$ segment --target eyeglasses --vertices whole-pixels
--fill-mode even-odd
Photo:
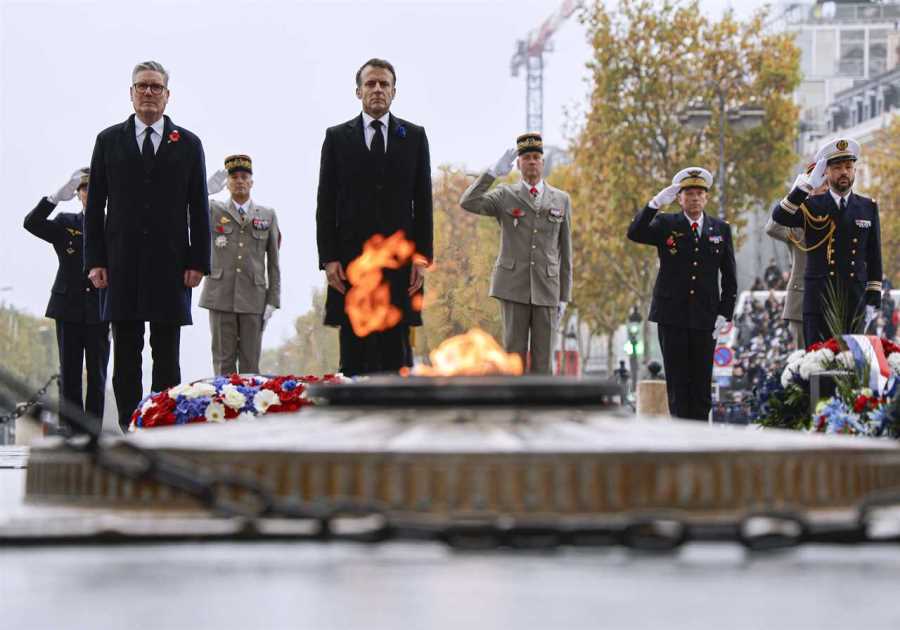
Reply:
[[[155,83],[142,83],[134,83],[132,87],[137,93],[146,93],[149,91],[152,95],[157,96],[161,95],[166,88],[166,85]]]

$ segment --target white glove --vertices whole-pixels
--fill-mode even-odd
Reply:
[[[487,170],[493,177],[503,177],[510,173],[517,156],[517,149],[507,149],[494,166]]]
[[[876,319],[878,315],[878,311],[874,305],[866,305],[865,312],[865,322],[863,332],[867,331],[871,323]]]
[[[80,168],[71,176],[70,180],[57,191],[46,197],[50,203],[57,204],[61,201],[67,201],[72,199],[75,195],[77,189],[81,181],[83,172]]]
[[[651,200],[649,204],[651,208],[657,209],[670,204],[675,200],[680,189],[680,184],[674,184],[667,187],[661,191]]]
[[[558,322],[561,322],[565,313],[567,305],[567,303],[563,301],[561,301],[558,306]]]
[[[266,304],[263,315],[263,323],[262,327],[264,330],[268,321],[276,309],[277,308],[270,304]]]
[[[719,335],[720,330],[724,328],[727,323],[726,318],[721,314],[717,316],[712,335],[713,339],[717,339]]]
[[[807,175],[805,172],[799,174],[793,183],[793,188],[798,188],[808,193],[815,189],[820,187],[825,181],[826,177],[825,173],[827,166],[827,159],[823,158],[817,162],[815,167],[811,173]]]
[[[218,193],[224,189],[228,174],[225,169],[219,169],[208,178],[207,186],[209,195],[213,195]]]

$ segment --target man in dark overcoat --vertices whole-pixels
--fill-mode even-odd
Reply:
[[[163,115],[169,96],[167,71],[157,61],[138,63],[133,72],[130,93],[135,115],[98,133],[91,163],[91,182],[85,214],[85,266],[95,287],[108,288],[101,310],[103,320],[111,322],[114,345],[113,385],[121,428],[126,429],[133,411],[143,397],[141,361],[146,321],[150,323],[150,340],[153,362],[151,390],[158,391],[178,384],[181,380],[179,359],[180,327],[191,324],[191,291],[210,270],[210,232],[204,154],[200,138]]]
[[[346,122],[329,128],[322,146],[316,217],[319,266],[325,271],[328,284],[324,325],[340,327],[340,369],[346,376],[397,370],[413,363],[409,327],[422,325],[421,313],[415,306],[420,305],[425,271],[433,256],[432,190],[428,141],[424,128],[390,114],[390,107],[396,93],[396,73],[390,62],[371,58],[356,74],[356,95],[362,103],[363,113]],[[414,244],[417,254],[413,261],[396,270],[383,270],[391,291],[391,303],[404,313],[401,322],[389,330],[360,337],[355,334],[345,312],[345,295],[349,288],[346,273],[347,265],[362,253],[364,243],[375,234],[390,236],[401,229]]]

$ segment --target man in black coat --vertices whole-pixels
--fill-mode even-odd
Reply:
[[[810,174],[802,173],[797,177],[790,193],[773,208],[772,219],[780,225],[804,229],[804,241],[797,244],[806,250],[807,261],[804,278],[803,317],[805,344],[812,344],[831,337],[833,332],[848,333],[858,332],[876,318],[881,302],[882,280],[882,262],[879,211],[876,201],[852,191],[855,178],[855,164],[860,152],[860,144],[853,139],[837,139],[823,146],[816,155],[816,166]],[[837,295],[844,303],[841,331],[828,330],[825,314],[829,307],[829,295]],[[827,182],[828,190],[821,194],[810,194]]]
[[[713,176],[703,168],[687,168],[675,175],[671,185],[655,196],[630,224],[627,235],[630,240],[657,248],[660,265],[648,319],[658,324],[658,334],[664,361],[670,414],[677,417],[706,421],[711,407],[711,387],[713,356],[718,329],[733,318],[737,290],[735,257],[731,230],[728,223],[703,213]],[[658,214],[659,209],[677,199],[681,212]]]
[[[163,115],[169,96],[167,71],[158,63],[150,60],[134,67],[130,92],[135,114],[98,134],[91,163],[91,183],[85,215],[85,266],[95,287],[109,287],[101,309],[103,320],[111,322],[115,346],[113,384],[121,427],[126,430],[132,413],[142,397],[141,355],[144,342],[145,322],[150,322],[150,342],[153,360],[152,391],[158,391],[178,384],[181,380],[179,360],[180,326],[191,324],[191,291],[210,270],[210,232],[204,154],[200,138]]]
[[[390,107],[396,92],[396,73],[390,62],[371,58],[356,74],[356,94],[362,103],[363,112],[348,122],[329,128],[322,147],[316,219],[319,265],[326,273],[328,288],[324,325],[340,327],[340,369],[346,376],[396,370],[412,364],[409,327],[422,325],[421,313],[413,306],[413,297],[422,292],[425,269],[433,257],[432,192],[428,141],[423,128],[390,114]],[[414,242],[419,258],[397,270],[383,270],[391,289],[391,303],[404,313],[401,322],[392,329],[360,338],[354,332],[345,313],[345,295],[349,287],[345,273],[349,263],[361,254],[364,242],[376,234],[389,236],[400,230],[404,231],[406,238]]]
[[[88,168],[75,172],[70,180],[56,192],[41,199],[37,206],[25,217],[24,226],[29,232],[53,245],[59,264],[45,316],[55,320],[60,365],[59,396],[74,407],[84,410],[99,422],[91,428],[98,434],[102,426],[107,369],[110,348],[108,323],[100,320],[99,297],[103,290],[96,289],[87,278],[83,266],[83,229],[84,213],[59,212],[52,220],[48,218],[60,201],[71,200],[77,193],[83,209],[86,204],[88,193]],[[60,420],[62,430],[68,433],[79,431],[62,413]],[[86,398],[82,399],[82,372],[85,365],[87,369],[87,385]]]

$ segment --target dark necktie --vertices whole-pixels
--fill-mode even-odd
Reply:
[[[384,137],[381,131],[383,124],[380,120],[374,120],[369,124],[374,130],[374,134],[370,146],[370,150],[373,155],[380,157],[384,155],[385,151]]]
[[[692,222],[691,227],[692,233],[696,241],[699,237],[698,230],[699,226],[700,225],[696,222]]]
[[[843,213],[846,209],[846,198],[842,197],[840,201],[840,211]]]
[[[152,139],[153,128],[148,126],[145,131],[145,137],[142,146],[142,156],[146,170],[148,170],[152,167],[155,155]]]

